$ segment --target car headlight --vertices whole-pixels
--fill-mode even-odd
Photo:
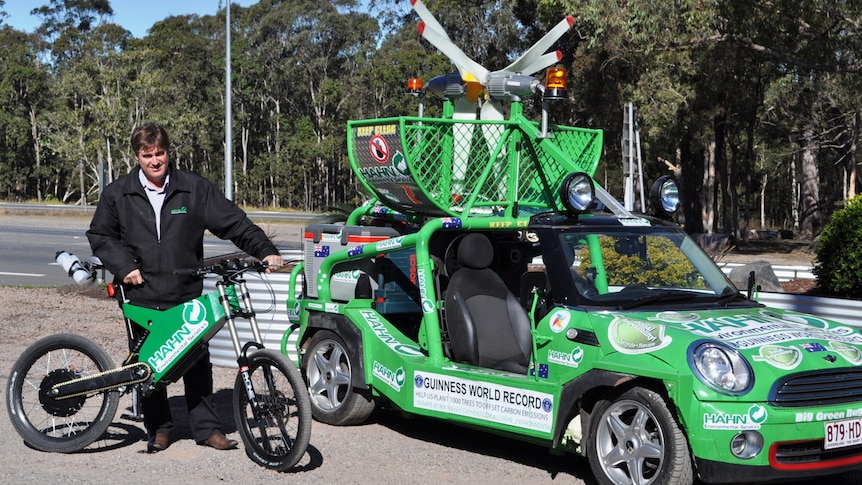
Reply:
[[[672,216],[679,210],[681,203],[678,184],[674,178],[669,176],[663,176],[655,181],[650,190],[650,201],[656,216],[663,218],[668,219]]]
[[[563,205],[570,213],[575,214],[587,211],[595,198],[595,187],[591,178],[587,173],[581,172],[578,172],[567,175],[561,186],[560,195]]]
[[[690,366],[699,380],[709,387],[724,394],[737,395],[747,393],[753,386],[754,376],[749,364],[735,349],[718,342],[702,342],[693,346],[688,357]]]

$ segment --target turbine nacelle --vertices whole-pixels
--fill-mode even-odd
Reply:
[[[485,86],[487,95],[491,99],[504,100],[516,97],[520,98],[532,95],[536,92],[540,83],[537,79],[532,76],[517,73],[502,71],[490,73]]]
[[[435,77],[430,80],[425,88],[427,91],[438,94],[450,100],[454,100],[463,97],[474,103],[478,101],[479,97],[484,93],[485,89],[480,83],[473,81],[464,81],[462,77],[459,73],[455,72]]]

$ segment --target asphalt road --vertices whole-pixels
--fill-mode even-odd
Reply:
[[[89,244],[85,235],[92,213],[80,212],[58,213],[43,212],[23,215],[9,214],[0,214],[0,286],[17,286],[40,287],[68,285],[72,281],[55,261],[57,251],[66,251],[74,254],[83,260],[91,255]],[[298,247],[300,225],[285,223],[271,225],[261,223],[280,248]],[[205,238],[204,257],[209,257],[232,253],[238,251],[230,241],[224,241],[210,235]]]

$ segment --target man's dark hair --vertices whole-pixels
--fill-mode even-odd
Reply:
[[[156,123],[147,123],[136,128],[131,135],[131,146],[134,154],[137,155],[141,149],[149,149],[154,147],[158,147],[169,151],[169,138],[166,130]]]

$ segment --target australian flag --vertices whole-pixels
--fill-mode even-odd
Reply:
[[[812,343],[804,343],[800,346],[804,349],[809,352],[815,352],[826,351],[827,349],[826,347],[819,343],[814,342]]]
[[[462,219],[455,217],[446,217],[441,219],[443,228],[451,228],[456,229],[462,227]]]
[[[330,247],[327,245],[317,245],[314,249],[314,257],[328,257],[330,254]]]
[[[547,379],[549,376],[549,366],[546,364],[541,364],[540,362],[539,366],[539,371],[538,375],[540,379],[541,378]],[[535,367],[531,365],[530,372],[530,376],[534,376],[536,375],[535,371]]]

